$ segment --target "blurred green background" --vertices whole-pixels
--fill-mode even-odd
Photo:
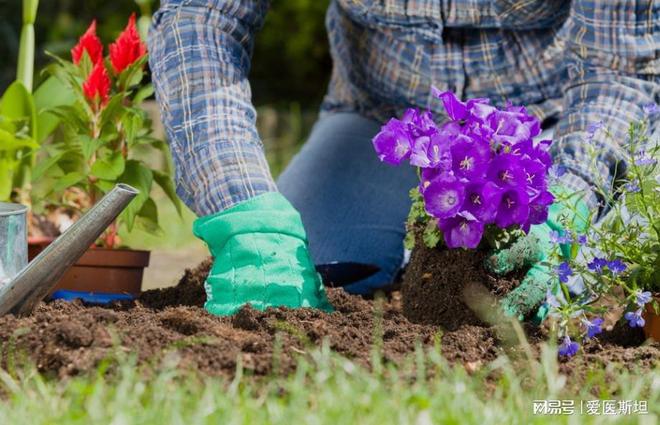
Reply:
[[[257,36],[251,77],[255,105],[297,102],[304,107],[315,108],[323,95],[329,74],[330,62],[324,25],[324,16],[329,0],[274,0],[263,29]],[[140,13],[141,9],[135,0],[41,0],[36,24],[37,54],[37,69],[49,62],[44,50],[65,56],[93,19],[97,20],[99,37],[106,43],[112,41],[123,28],[129,15],[133,12]],[[14,78],[21,17],[21,0],[0,0],[0,56],[3,60],[0,69],[0,88],[6,87]],[[140,0],[143,10],[155,12],[158,7],[158,0]]]
[[[256,37],[250,78],[253,94],[253,100],[258,112],[258,127],[273,174],[278,175],[305,140],[316,118],[318,107],[325,91],[331,68],[323,16],[330,0],[273,0],[263,28]],[[106,46],[120,33],[131,13],[144,14],[154,13],[158,7],[158,0],[41,0],[35,27],[37,45],[35,71],[39,70],[50,61],[45,51],[69,58],[69,51],[93,19],[97,19],[97,32]],[[145,288],[173,283],[184,267],[194,266],[198,260],[207,255],[205,247],[191,235],[191,224],[195,216],[188,210],[180,219],[171,205],[164,200],[164,195],[156,194],[157,198],[163,198],[159,205],[162,234],[152,234],[139,230],[123,235],[124,242],[132,248],[153,249],[152,264],[145,277]],[[0,94],[15,79],[19,35],[21,23],[21,0],[0,0],[0,69]],[[157,108],[153,100],[147,107],[157,116]],[[157,122],[157,130],[162,136],[162,126]],[[39,84],[40,76],[35,74],[35,83]]]

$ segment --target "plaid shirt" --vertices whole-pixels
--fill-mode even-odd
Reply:
[[[570,189],[583,190],[592,209],[598,203],[590,188],[595,184],[609,186],[626,165],[619,163],[621,146],[598,133],[589,138],[588,125],[602,120],[616,141],[624,141],[629,122],[643,117],[642,105],[660,101],[660,1],[649,0],[334,0],[328,9],[326,22],[334,65],[328,90],[320,112],[353,111],[382,122],[412,105],[442,113],[441,103],[431,95],[430,85],[456,92],[463,97],[487,97],[497,104],[523,104],[542,121],[557,120],[554,147],[556,160],[570,171],[563,181]],[[178,194],[199,216],[215,213],[264,192],[277,190],[269,171],[255,123],[248,76],[254,34],[260,28],[268,7],[268,0],[163,0],[154,21],[149,40],[151,69],[176,168]]]

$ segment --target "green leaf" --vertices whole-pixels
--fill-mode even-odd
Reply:
[[[94,184],[103,194],[107,193],[114,188],[116,182],[112,181],[103,180],[99,180]]]
[[[102,129],[106,124],[115,122],[117,115],[121,110],[123,105],[122,104],[124,97],[124,93],[118,93],[110,98],[108,102],[101,113],[100,126]]]
[[[156,203],[154,202],[152,198],[148,198],[142,208],[138,214],[136,223],[137,222],[141,228],[151,233],[159,233],[163,231],[158,224],[158,212]]]
[[[79,135],[78,139],[85,161],[89,161],[96,152],[105,142],[101,139],[94,139],[89,136],[85,135]]]
[[[86,176],[79,172],[69,172],[62,177],[55,183],[54,188],[55,191],[58,192],[77,184],[86,178]]]
[[[57,127],[60,121],[58,117],[50,112],[49,110],[57,106],[65,105],[69,105],[73,103],[74,94],[72,90],[59,79],[54,76],[50,76],[34,91],[34,102],[37,113],[37,133],[38,137],[37,141],[40,143],[51,134]]]
[[[155,182],[160,186],[170,200],[174,205],[180,217],[182,217],[182,206],[180,198],[177,196],[174,183],[170,175],[160,171],[152,170]]]
[[[37,139],[36,128],[37,117],[36,110],[33,98],[31,94],[21,82],[16,81],[7,88],[0,103],[0,114],[6,118],[12,120],[26,120],[30,129],[30,137],[35,140]]]
[[[12,181],[13,169],[11,161],[0,157],[0,201],[5,202],[10,201],[11,194],[12,190]]]
[[[142,208],[149,197],[153,182],[153,174],[151,170],[143,165],[140,161],[134,160],[128,160],[125,165],[125,169],[122,175],[117,181],[127,184],[139,190],[139,193],[123,212],[120,217],[126,224],[128,231],[132,230],[135,218]]]
[[[142,102],[154,94],[154,86],[150,83],[149,83],[138,90],[133,99],[134,104],[137,105],[141,104]]]
[[[5,151],[14,151],[25,148],[29,148],[30,150],[34,150],[39,148],[39,146],[33,139],[29,138],[18,138],[13,134],[1,129],[0,130],[0,152]]]
[[[429,220],[423,232],[422,238],[425,245],[430,248],[435,248],[438,244],[442,238],[442,235],[438,227],[436,220]]]
[[[63,157],[63,152],[58,154],[49,156],[44,160],[38,162],[35,166],[32,171],[32,181],[37,181],[41,179],[50,169],[56,165],[58,161]]]
[[[92,164],[91,171],[92,175],[101,179],[108,180],[115,180],[124,173],[125,165],[125,161],[120,152],[115,152],[104,158],[99,159]]]
[[[139,131],[142,127],[144,123],[142,117],[139,113],[134,112],[133,110],[129,109],[124,115],[121,120],[124,131],[126,136],[126,140],[129,146],[133,145]]]

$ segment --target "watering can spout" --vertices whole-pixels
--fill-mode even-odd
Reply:
[[[9,313],[20,315],[30,314],[36,304],[48,294],[64,274],[84,253],[116,218],[139,192],[132,187],[125,184],[118,184],[96,204],[57,239],[46,248],[8,283],[0,288],[0,316]]]

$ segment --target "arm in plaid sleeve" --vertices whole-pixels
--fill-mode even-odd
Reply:
[[[250,66],[253,35],[261,25],[268,6],[268,0],[164,0],[155,16],[149,38],[150,65],[163,120],[165,125],[176,170],[177,192],[184,202],[199,216],[214,214],[262,193],[276,191],[255,126],[256,113],[251,103],[251,92],[247,77]]]
[[[557,126],[554,145],[556,157],[569,171],[564,182],[569,189],[585,191],[588,205],[595,210],[600,201],[589,188],[595,185],[609,189],[625,170],[626,164],[621,161],[621,149],[626,140],[627,130],[630,122],[644,117],[643,105],[658,101],[660,93],[660,2],[652,0],[579,0],[572,3],[571,15],[559,34],[566,41],[569,78],[564,95],[564,114]],[[603,130],[593,131],[599,122],[613,134],[611,139],[606,137]],[[594,155],[597,161],[590,160]]]

